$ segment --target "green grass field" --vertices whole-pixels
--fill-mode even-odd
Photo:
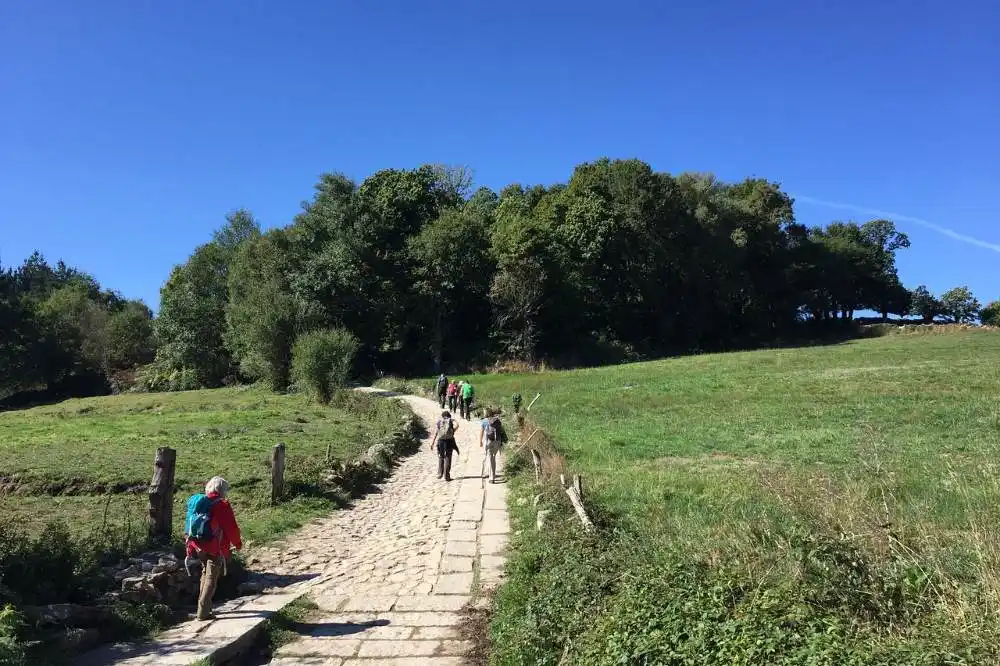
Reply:
[[[522,529],[508,584],[498,597],[493,663],[625,663],[648,664],[728,663],[994,663],[1000,603],[1000,481],[1000,334],[972,331],[945,335],[894,335],[831,346],[697,356],[597,369],[527,375],[474,377],[481,403],[510,403],[510,394],[518,390],[527,402],[540,391],[527,428],[541,427],[555,442],[550,468],[583,475],[587,502],[606,529],[597,541],[566,534],[559,520],[547,535],[533,532],[534,511],[512,503]],[[514,481],[514,491],[528,497],[537,492],[524,474]],[[566,502],[549,481],[550,503],[565,512]]]
[[[38,528],[51,518],[63,518],[74,531],[85,532],[103,523],[107,514],[110,522],[130,521],[141,528],[145,514],[145,486],[151,479],[156,448],[167,445],[177,450],[175,522],[179,529],[183,519],[183,501],[214,474],[230,480],[233,504],[249,538],[259,541],[274,536],[334,507],[329,498],[304,492],[275,508],[268,504],[271,447],[280,442],[287,444],[286,481],[304,486],[315,483],[329,446],[331,455],[341,460],[354,458],[371,443],[397,427],[403,414],[395,404],[355,395],[340,407],[318,405],[299,395],[279,395],[253,387],[173,393],[125,395],[69,400],[50,406],[0,413],[0,477],[3,481],[0,512],[21,525]]]

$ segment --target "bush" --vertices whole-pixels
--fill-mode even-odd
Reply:
[[[10,605],[0,606],[0,663],[12,666],[19,666],[26,662],[22,639],[22,635],[25,624],[21,615]]]
[[[315,398],[324,404],[329,402],[335,389],[345,385],[349,377],[354,358],[359,348],[359,340],[346,329],[336,328],[303,334],[296,341],[293,351],[292,372],[294,380]]]
[[[173,392],[195,390],[203,388],[205,384],[194,368],[173,368],[161,362],[155,362],[136,369],[132,386],[128,390],[135,393],[158,392]]]

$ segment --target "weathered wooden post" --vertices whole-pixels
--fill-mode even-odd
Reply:
[[[586,512],[584,505],[574,485],[564,489],[565,490],[582,524],[585,531],[593,531],[594,526]]]
[[[275,445],[272,452],[271,471],[271,500],[272,504],[276,504],[281,499],[283,492],[283,478],[285,463],[285,443],[280,443]]]
[[[151,541],[169,541],[171,535],[173,499],[175,476],[176,451],[168,447],[159,447],[155,453],[153,475],[148,492],[148,533]]]
[[[583,500],[582,475],[574,475],[573,477],[572,484],[581,500]]]
[[[531,453],[534,467],[535,475],[535,479],[536,485],[540,483],[541,463],[541,456],[535,449],[531,449]]]

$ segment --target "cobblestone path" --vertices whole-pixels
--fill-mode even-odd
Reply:
[[[380,491],[358,502],[355,507],[310,525],[295,536],[293,546],[260,551],[261,561],[275,560],[266,569],[283,575],[322,571],[320,578],[311,587],[310,598],[320,606],[321,614],[311,622],[308,635],[282,647],[271,662],[275,665],[314,664],[326,666],[407,665],[449,666],[463,664],[468,644],[459,638],[460,609],[478,593],[500,582],[509,527],[506,505],[506,485],[484,481],[478,421],[461,421],[456,437],[461,453],[453,463],[451,483],[436,479],[437,458],[425,440],[422,451],[403,461]],[[441,411],[434,401],[410,396],[400,396],[431,429]]]

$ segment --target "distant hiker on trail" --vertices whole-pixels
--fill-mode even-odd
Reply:
[[[519,414],[522,403],[522,397],[520,393],[514,393],[512,397],[512,404],[515,415]]]
[[[202,569],[197,611],[197,620],[213,620],[212,601],[219,580],[226,570],[226,561],[230,556],[233,549],[238,550],[242,548],[241,533],[232,508],[226,498],[229,488],[228,481],[216,475],[206,483],[204,494],[195,494],[188,500],[185,533],[187,537],[185,567],[192,558],[201,561]]]
[[[444,408],[445,406],[447,389],[449,384],[449,381],[446,375],[442,373],[439,377],[436,384],[436,393],[440,408]]]
[[[486,417],[481,422],[480,446],[485,448],[484,466],[487,459],[489,463],[489,477],[491,485],[496,482],[496,456],[508,438],[499,416],[498,410],[487,408]]]
[[[449,411],[442,411],[441,418],[437,421],[436,428],[431,443],[431,449],[436,450],[438,457],[438,480],[443,477],[447,481],[451,482],[451,467],[453,453],[459,452],[455,438],[455,434],[460,426],[454,421]]]
[[[449,383],[447,391],[448,405],[448,409],[452,412],[456,411],[458,407],[459,393],[459,385],[454,381]]]
[[[475,390],[470,382],[464,382],[461,389],[461,398],[462,416],[467,420],[471,420],[471,408],[475,395]]]

